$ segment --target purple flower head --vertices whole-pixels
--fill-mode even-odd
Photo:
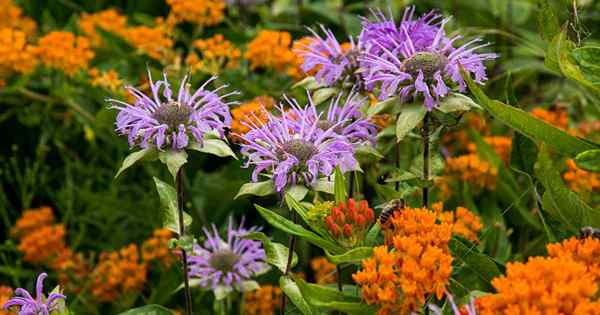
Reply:
[[[204,229],[204,233],[207,239],[202,246],[195,244],[189,259],[189,269],[191,277],[199,278],[200,286],[204,288],[219,289],[224,289],[230,291],[237,287],[240,291],[244,291],[243,282],[249,280],[254,276],[259,274],[267,270],[269,266],[265,263],[266,257],[261,242],[243,238],[246,234],[260,230],[256,226],[248,229],[243,227],[243,219],[238,228],[233,228],[233,221],[230,217],[227,233],[227,237],[225,240],[221,238],[217,230],[216,226],[212,223],[212,230]]]
[[[153,82],[149,71],[148,73],[150,86],[152,95],[146,95],[136,88],[128,86],[127,90],[135,97],[135,104],[130,104],[114,99],[109,99],[115,109],[119,110],[116,120],[116,129],[117,133],[128,136],[129,147],[139,146],[143,148],[154,146],[161,151],[165,146],[174,150],[181,150],[186,148],[191,140],[202,144],[205,133],[216,132],[223,138],[225,128],[231,125],[231,117],[228,105],[233,103],[223,101],[226,97],[238,93],[233,92],[220,96],[216,93],[227,86],[223,86],[211,91],[205,87],[217,77],[208,80],[191,95],[189,89],[188,76],[184,77],[180,84],[176,98],[164,73],[164,80]],[[162,98],[160,91],[162,87]]]
[[[46,273],[42,273],[37,277],[36,288],[36,298],[34,299],[26,289],[19,288],[14,291],[16,296],[10,299],[4,304],[3,308],[8,309],[12,307],[20,307],[18,314],[21,315],[47,315],[51,312],[58,309],[57,300],[62,299],[66,299],[65,295],[57,293],[52,293],[46,298],[43,292],[43,282],[47,275]]]
[[[399,95],[404,102],[410,97],[422,96],[426,107],[430,110],[437,105],[440,99],[446,96],[454,89],[463,92],[466,86],[460,72],[462,66],[467,73],[474,75],[476,82],[481,83],[487,79],[483,61],[496,58],[497,54],[489,53],[478,54],[473,51],[488,45],[478,43],[481,39],[476,39],[458,47],[454,47],[456,41],[462,38],[460,35],[449,38],[445,35],[444,26],[450,19],[445,19],[438,22],[439,16],[431,12],[417,19],[413,19],[413,9],[409,8],[405,13],[404,17],[397,29],[402,35],[387,35],[371,41],[371,45],[377,46],[378,50],[361,56],[361,65],[367,86],[381,85],[379,99],[385,99],[394,95]]]
[[[374,144],[376,139],[377,131],[377,126],[365,119],[360,110],[364,104],[366,99],[354,91],[349,93],[342,103],[343,93],[341,93],[331,101],[326,116],[320,115],[312,101],[304,108],[293,106],[292,111],[296,117],[305,116],[311,121],[317,121],[317,126],[323,133],[335,125],[333,132],[344,139],[348,142],[355,145],[368,144]]]
[[[325,37],[321,37],[315,30],[308,28],[313,35],[311,43],[295,51],[302,57],[304,61],[301,67],[304,72],[316,71],[315,78],[329,86],[341,81],[348,76],[353,74],[358,69],[358,49],[350,38],[350,48],[346,47],[338,42],[331,30],[327,29],[322,24],[320,27]]]
[[[286,113],[281,105],[279,105],[280,116],[276,117],[270,113],[266,113],[268,119],[266,123],[261,126],[255,123],[248,124],[250,131],[244,135],[239,136],[245,141],[241,146],[241,153],[248,159],[244,167],[255,166],[252,176],[252,181],[257,181],[259,173],[266,172],[272,175],[275,186],[277,192],[283,192],[285,188],[295,184],[314,185],[320,176],[330,176],[338,165],[342,171],[354,170],[358,165],[354,157],[354,147],[346,138],[337,136],[335,129],[341,127],[345,122],[339,121],[326,130],[319,128],[320,115],[317,120],[309,111],[299,110]],[[292,108],[299,108],[297,101],[285,98]],[[311,104],[307,106],[315,106]]]

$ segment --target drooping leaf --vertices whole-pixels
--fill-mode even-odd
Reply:
[[[173,177],[175,179],[179,170],[187,161],[187,153],[184,151],[169,150],[165,151],[162,151],[158,153],[159,160],[166,165],[169,171]]]
[[[555,35],[559,33],[561,29],[559,20],[557,15],[549,0],[537,0],[539,9],[537,18],[538,22],[538,27],[540,34],[542,38],[549,42],[553,39]]]
[[[292,279],[288,277],[283,276],[279,278],[280,287],[283,292],[296,307],[300,310],[303,315],[308,315],[316,314],[313,309],[304,298],[298,286]]]
[[[121,315],[173,315],[174,313],[168,309],[162,306],[154,304],[150,305],[148,305],[137,308],[131,309],[122,313],[118,314]]]
[[[362,303],[360,297],[351,295],[345,292],[341,292],[334,288],[305,282],[303,279],[296,279],[296,283],[306,301],[311,305],[317,308],[321,309],[336,310],[341,311],[347,314],[357,314],[364,315],[373,314],[377,311],[377,307],[367,305],[366,303]]]
[[[358,247],[350,250],[344,253],[337,255],[333,255],[326,251],[325,252],[327,257],[329,261],[335,264],[349,263],[358,264],[363,260],[370,257],[372,255],[373,249],[372,247]]]
[[[149,148],[143,149],[139,151],[134,152],[128,155],[124,160],[121,167],[120,167],[115,176],[115,179],[124,171],[139,161],[144,160],[152,160],[156,159],[158,155],[158,151],[153,146]]]
[[[177,197],[177,193],[175,188],[163,181],[155,177],[153,177],[159,197],[161,203],[163,214],[163,226],[168,229],[175,233],[179,234],[180,229],[178,212]],[[184,211],[183,213],[184,225],[187,228],[192,222],[192,217]]]
[[[222,157],[232,157],[238,159],[237,157],[228,144],[224,141],[220,139],[204,139],[203,144],[200,144],[195,142],[188,146],[189,149]]]
[[[243,184],[234,198],[235,199],[241,196],[245,195],[249,195],[260,196],[260,197],[270,195],[276,193],[274,183],[272,180],[268,180],[260,182],[251,182]]]
[[[442,100],[436,108],[438,110],[444,113],[458,112],[462,112],[471,110],[474,108],[479,109],[483,109],[469,97],[465,95],[458,93],[451,93],[446,97],[442,99]]]
[[[274,266],[284,273],[287,265],[289,249],[285,246],[279,243],[271,241],[264,233],[260,232],[255,232],[247,234],[244,238],[262,241],[268,263]],[[298,256],[294,251],[292,259],[291,267],[294,267],[298,261]]]
[[[591,150],[583,152],[579,154],[575,157],[575,161],[578,167],[592,172],[600,172],[600,149],[595,150]]]
[[[396,134],[397,142],[399,142],[412,130],[422,121],[425,116],[427,109],[423,105],[419,104],[410,104],[410,105],[403,107],[402,111],[398,117],[396,123]]]

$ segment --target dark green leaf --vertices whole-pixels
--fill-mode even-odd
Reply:
[[[274,266],[284,273],[286,269],[288,258],[289,248],[279,243],[271,241],[264,233],[260,232],[254,232],[248,234],[244,236],[244,238],[258,240],[262,241],[268,263]],[[291,267],[293,267],[297,264],[298,258],[295,252],[293,254]]]
[[[600,172],[600,150],[590,150],[581,153],[576,156],[575,161],[578,167],[592,172]]]
[[[157,156],[158,151],[153,147],[149,148],[143,149],[142,150],[134,152],[128,155],[124,160],[121,167],[116,174],[115,177],[116,178],[125,170],[133,165],[137,162],[141,160],[152,160],[156,159],[158,155]]]
[[[359,264],[363,260],[370,257],[373,251],[372,247],[358,247],[350,250],[344,253],[337,255],[333,255],[326,251],[325,252],[327,257],[329,261],[335,264],[350,263]]]
[[[549,0],[538,0],[538,27],[540,34],[542,38],[549,42],[553,39],[555,35],[559,33],[561,29],[559,20],[557,15]]]
[[[158,153],[158,157],[160,161],[166,165],[169,171],[175,180],[178,170],[187,162],[187,153],[184,151],[167,150],[169,151],[162,151]]]
[[[496,263],[492,258],[482,253],[473,245],[469,245],[457,238],[452,238],[449,244],[453,258],[460,262],[464,263],[471,271],[484,281],[489,282],[494,278],[501,275],[501,272]]]
[[[402,111],[398,117],[396,123],[396,134],[397,142],[399,142],[412,130],[422,121],[425,116],[427,109],[423,105],[419,104],[411,104],[403,107]]]
[[[174,313],[168,309],[164,307],[159,305],[154,304],[152,305],[148,305],[141,307],[133,309],[131,309],[125,312],[118,314],[121,315],[173,315]]]
[[[297,284],[291,279],[287,277],[281,276],[279,281],[281,289],[295,306],[305,315],[310,315],[315,313],[312,308],[304,298]]]
[[[168,229],[175,233],[179,234],[180,229],[178,211],[177,198],[177,194],[176,189],[171,186],[165,182],[155,177],[153,177],[162,207],[163,213],[163,226]],[[192,217],[185,212],[183,212],[184,220],[184,226],[187,227],[192,224]]]
[[[361,302],[360,297],[351,295],[347,293],[338,291],[334,288],[308,283],[301,279],[297,279],[296,283],[306,301],[314,307],[341,311],[348,314],[366,315],[373,314],[377,311],[377,307],[368,305],[365,303]]]
[[[273,180],[266,180],[268,181],[246,183],[242,185],[234,199],[244,195],[265,196],[276,193]]]

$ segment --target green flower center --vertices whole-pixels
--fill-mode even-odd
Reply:
[[[209,260],[209,265],[216,270],[220,271],[224,273],[232,272],[236,263],[241,257],[228,249],[223,249],[212,254]]]
[[[316,146],[310,142],[304,140],[298,139],[293,139],[283,144],[282,149],[284,152],[292,155],[300,161],[300,165],[305,165],[308,160],[318,152],[318,150]]]
[[[442,70],[448,63],[448,59],[444,56],[439,54],[427,52],[418,52],[413,56],[405,60],[402,64],[402,71],[411,74],[415,78],[416,78],[420,70],[423,74],[425,80],[429,80],[433,79],[433,75],[438,71]]]
[[[174,101],[169,101],[171,102],[161,104],[161,106],[154,112],[153,116],[159,123],[168,125],[170,127],[168,128],[177,129],[181,123],[185,125],[188,122],[189,118],[192,113],[192,109],[190,106]]]

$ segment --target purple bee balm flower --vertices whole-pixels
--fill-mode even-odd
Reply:
[[[174,150],[181,150],[186,148],[191,140],[202,144],[205,133],[216,132],[223,138],[225,128],[231,125],[231,117],[228,106],[234,102],[224,102],[225,97],[238,93],[234,92],[220,96],[216,93],[227,86],[222,86],[212,91],[205,88],[215,77],[208,80],[191,95],[189,89],[188,76],[184,77],[180,84],[178,93],[175,98],[165,73],[164,80],[153,82],[149,71],[148,73],[151,91],[151,95],[146,95],[136,88],[128,86],[127,90],[135,97],[135,104],[130,104],[114,99],[109,99],[115,109],[119,110],[116,120],[116,129],[117,133],[128,136],[129,147],[139,146],[144,149],[153,146],[161,150],[166,146]],[[162,87],[162,97],[159,95]]]
[[[294,105],[292,111],[297,117],[306,116],[311,121],[317,121],[318,128],[325,132],[333,126],[338,126],[333,128],[333,132],[339,136],[347,140],[349,143],[357,145],[366,144],[374,144],[376,139],[377,131],[377,126],[365,119],[360,110],[365,103],[366,98],[362,97],[357,92],[350,92],[342,103],[343,94],[341,93],[331,101],[326,116],[320,115],[311,100],[304,109]],[[310,93],[308,96],[310,101]]]
[[[315,78],[329,86],[341,81],[349,75],[352,75],[357,68],[358,64],[358,49],[350,38],[349,48],[339,43],[333,34],[330,30],[321,25],[321,29],[324,34],[323,38],[316,32],[309,28],[309,30],[313,35],[311,43],[295,51],[302,57],[304,61],[301,67],[304,72],[316,71]]]
[[[345,121],[339,121],[324,131],[318,126],[320,119],[315,119],[311,112],[300,110],[295,112],[285,113],[281,105],[278,108],[281,114],[279,118],[267,112],[268,121],[262,126],[251,122],[248,126],[251,130],[244,135],[239,136],[245,141],[241,145],[241,153],[248,158],[244,167],[255,166],[252,176],[252,181],[257,181],[259,173],[266,172],[272,175],[276,191],[282,193],[286,187],[300,183],[308,186],[316,184],[318,178],[322,176],[330,176],[338,165],[342,171],[354,170],[358,165],[354,157],[354,147],[346,138],[337,136],[335,130],[343,125]],[[287,99],[288,103],[294,108],[300,107],[296,101]]]
[[[65,295],[57,293],[52,293],[46,298],[44,297],[43,290],[43,282],[47,275],[46,273],[42,273],[37,277],[36,288],[36,298],[34,299],[26,290],[19,288],[14,291],[16,296],[10,299],[4,304],[3,308],[8,309],[12,307],[20,307],[18,314],[21,315],[48,315],[53,311],[58,309],[57,300],[62,299],[66,299]]]
[[[497,54],[489,53],[478,54],[473,51],[488,45],[484,44],[476,45],[481,39],[476,39],[458,47],[454,47],[455,42],[463,37],[459,36],[447,38],[444,31],[444,26],[449,19],[442,20],[435,28],[435,34],[431,30],[424,32],[416,32],[410,28],[416,28],[425,29],[424,25],[432,26],[431,22],[438,20],[436,15],[430,13],[425,15],[426,19],[403,20],[398,29],[403,35],[404,40],[398,40],[392,36],[386,36],[385,40],[373,41],[373,45],[378,45],[382,53],[377,54],[365,54],[361,59],[361,65],[364,69],[365,82],[369,87],[380,83],[380,92],[379,99],[385,99],[393,95],[399,95],[404,102],[411,96],[415,98],[422,94],[425,106],[430,110],[444,97],[450,93],[453,86],[457,86],[458,91],[464,91],[466,86],[460,72],[461,66],[468,73],[474,75],[476,83],[481,83],[487,79],[483,61],[496,58]],[[412,13],[407,15],[412,17]]]
[[[244,292],[243,282],[249,280],[254,276],[260,274],[268,269],[268,265],[265,263],[266,257],[260,241],[246,239],[242,238],[249,233],[260,230],[256,226],[248,229],[243,227],[243,219],[239,227],[233,228],[233,221],[230,217],[226,240],[222,239],[219,234],[215,225],[212,225],[212,232],[205,228],[204,232],[207,238],[202,247],[196,243],[189,258],[189,266],[190,276],[199,279],[201,287],[216,290],[225,290],[225,292],[229,292],[236,288]]]

